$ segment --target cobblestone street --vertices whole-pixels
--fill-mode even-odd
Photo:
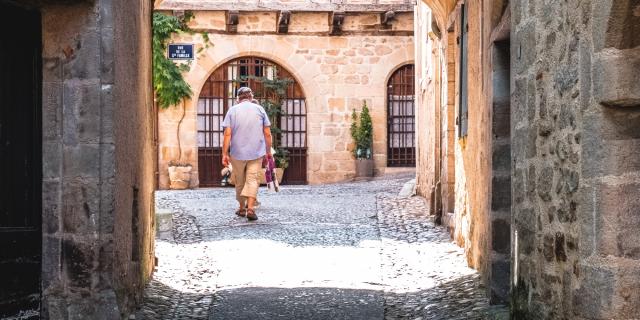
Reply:
[[[426,215],[428,206],[421,197],[401,198],[397,193],[412,176],[400,175],[367,182],[317,186],[287,186],[279,193],[267,193],[264,189],[259,196],[262,205],[257,211],[260,220],[251,223],[234,215],[235,203],[232,189],[204,189],[185,191],[156,192],[157,207],[174,210],[173,239],[156,241],[156,253],[159,263],[153,279],[146,289],[144,304],[135,319],[508,319],[507,308],[489,305],[477,273],[466,266],[463,250],[451,242],[445,228],[435,226]]]

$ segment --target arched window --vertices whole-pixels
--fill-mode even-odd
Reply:
[[[387,154],[387,165],[390,167],[410,167],[415,166],[416,161],[415,144],[415,120],[414,64],[408,64],[395,71],[389,80],[387,88],[387,114],[388,122],[387,139],[388,143]]]
[[[293,81],[288,85],[282,107],[282,112],[277,124],[282,131],[272,133],[278,135],[282,146],[288,151],[289,163],[283,179],[283,183],[294,184],[306,184],[306,104],[302,89],[289,72],[275,63],[266,59],[255,57],[242,57],[228,62],[214,71],[204,85],[199,96],[197,111],[197,121],[198,165],[200,185],[204,187],[220,185],[221,160],[223,139],[223,129],[221,124],[228,109],[236,103],[236,90],[243,86],[249,86],[254,92],[256,100],[261,103],[267,99],[267,93],[261,79],[287,78]]]

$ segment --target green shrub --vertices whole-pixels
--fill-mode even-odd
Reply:
[[[362,110],[359,116],[354,108],[352,115],[351,133],[353,140],[354,138],[355,146],[353,151],[356,159],[370,159],[372,156],[372,151],[373,133],[372,120],[365,100],[363,104]]]

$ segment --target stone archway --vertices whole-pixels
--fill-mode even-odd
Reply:
[[[270,60],[254,56],[244,56],[227,62],[212,73],[200,90],[197,107],[198,155],[200,185],[204,187],[217,186],[220,182],[222,137],[223,129],[221,125],[224,116],[228,110],[235,102],[237,88],[241,86],[249,86],[254,90],[256,99],[261,103],[266,99],[264,87],[259,77],[290,79],[294,81],[288,87],[283,107],[282,114],[277,123],[281,131],[276,133],[283,146],[288,151],[289,166],[285,172],[283,183],[290,184],[306,184],[307,179],[306,174],[307,148],[306,131],[307,125],[306,112],[306,101],[302,88],[290,72],[278,64]]]

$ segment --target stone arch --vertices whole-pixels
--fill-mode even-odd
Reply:
[[[274,139],[283,142],[277,146],[287,150],[289,155],[288,168],[285,172],[282,183],[289,184],[306,184],[307,178],[307,127],[308,129],[306,98],[301,86],[296,78],[288,69],[274,61],[257,55],[241,55],[224,60],[207,78],[198,96],[197,110],[196,117],[198,125],[196,129],[197,138],[199,178],[200,186],[211,187],[219,185],[222,178],[220,172],[223,168],[221,164],[222,138],[222,117],[231,106],[235,104],[235,94],[229,91],[232,86],[237,88],[239,84],[232,81],[239,76],[256,76],[260,77],[269,74],[268,69],[277,72],[277,77],[293,79],[293,83],[287,86],[286,95],[282,101],[282,109],[286,114],[286,118],[276,117],[272,120],[272,126],[278,126],[282,131],[274,132]],[[269,95],[264,92],[265,87],[258,81],[248,78],[247,83],[254,91],[256,100],[264,103]]]
[[[411,60],[407,60],[403,62],[397,64],[391,69],[390,70],[386,76],[385,80],[385,84],[389,82],[390,78],[392,77],[394,73],[403,67],[409,65],[415,65],[415,63],[413,59]]]
[[[223,66],[227,63],[236,59],[248,56],[260,58],[264,59],[269,60],[284,68],[293,76],[295,81],[300,84],[303,95],[307,96],[307,90],[305,89],[308,85],[305,84],[304,78],[300,76],[298,72],[290,66],[289,66],[287,62],[279,57],[274,55],[262,52],[248,51],[243,52],[239,52],[229,56],[218,63],[212,68],[209,71],[204,78],[201,78],[199,82],[194,85],[193,97],[198,97],[200,93],[203,86],[214,71]]]

